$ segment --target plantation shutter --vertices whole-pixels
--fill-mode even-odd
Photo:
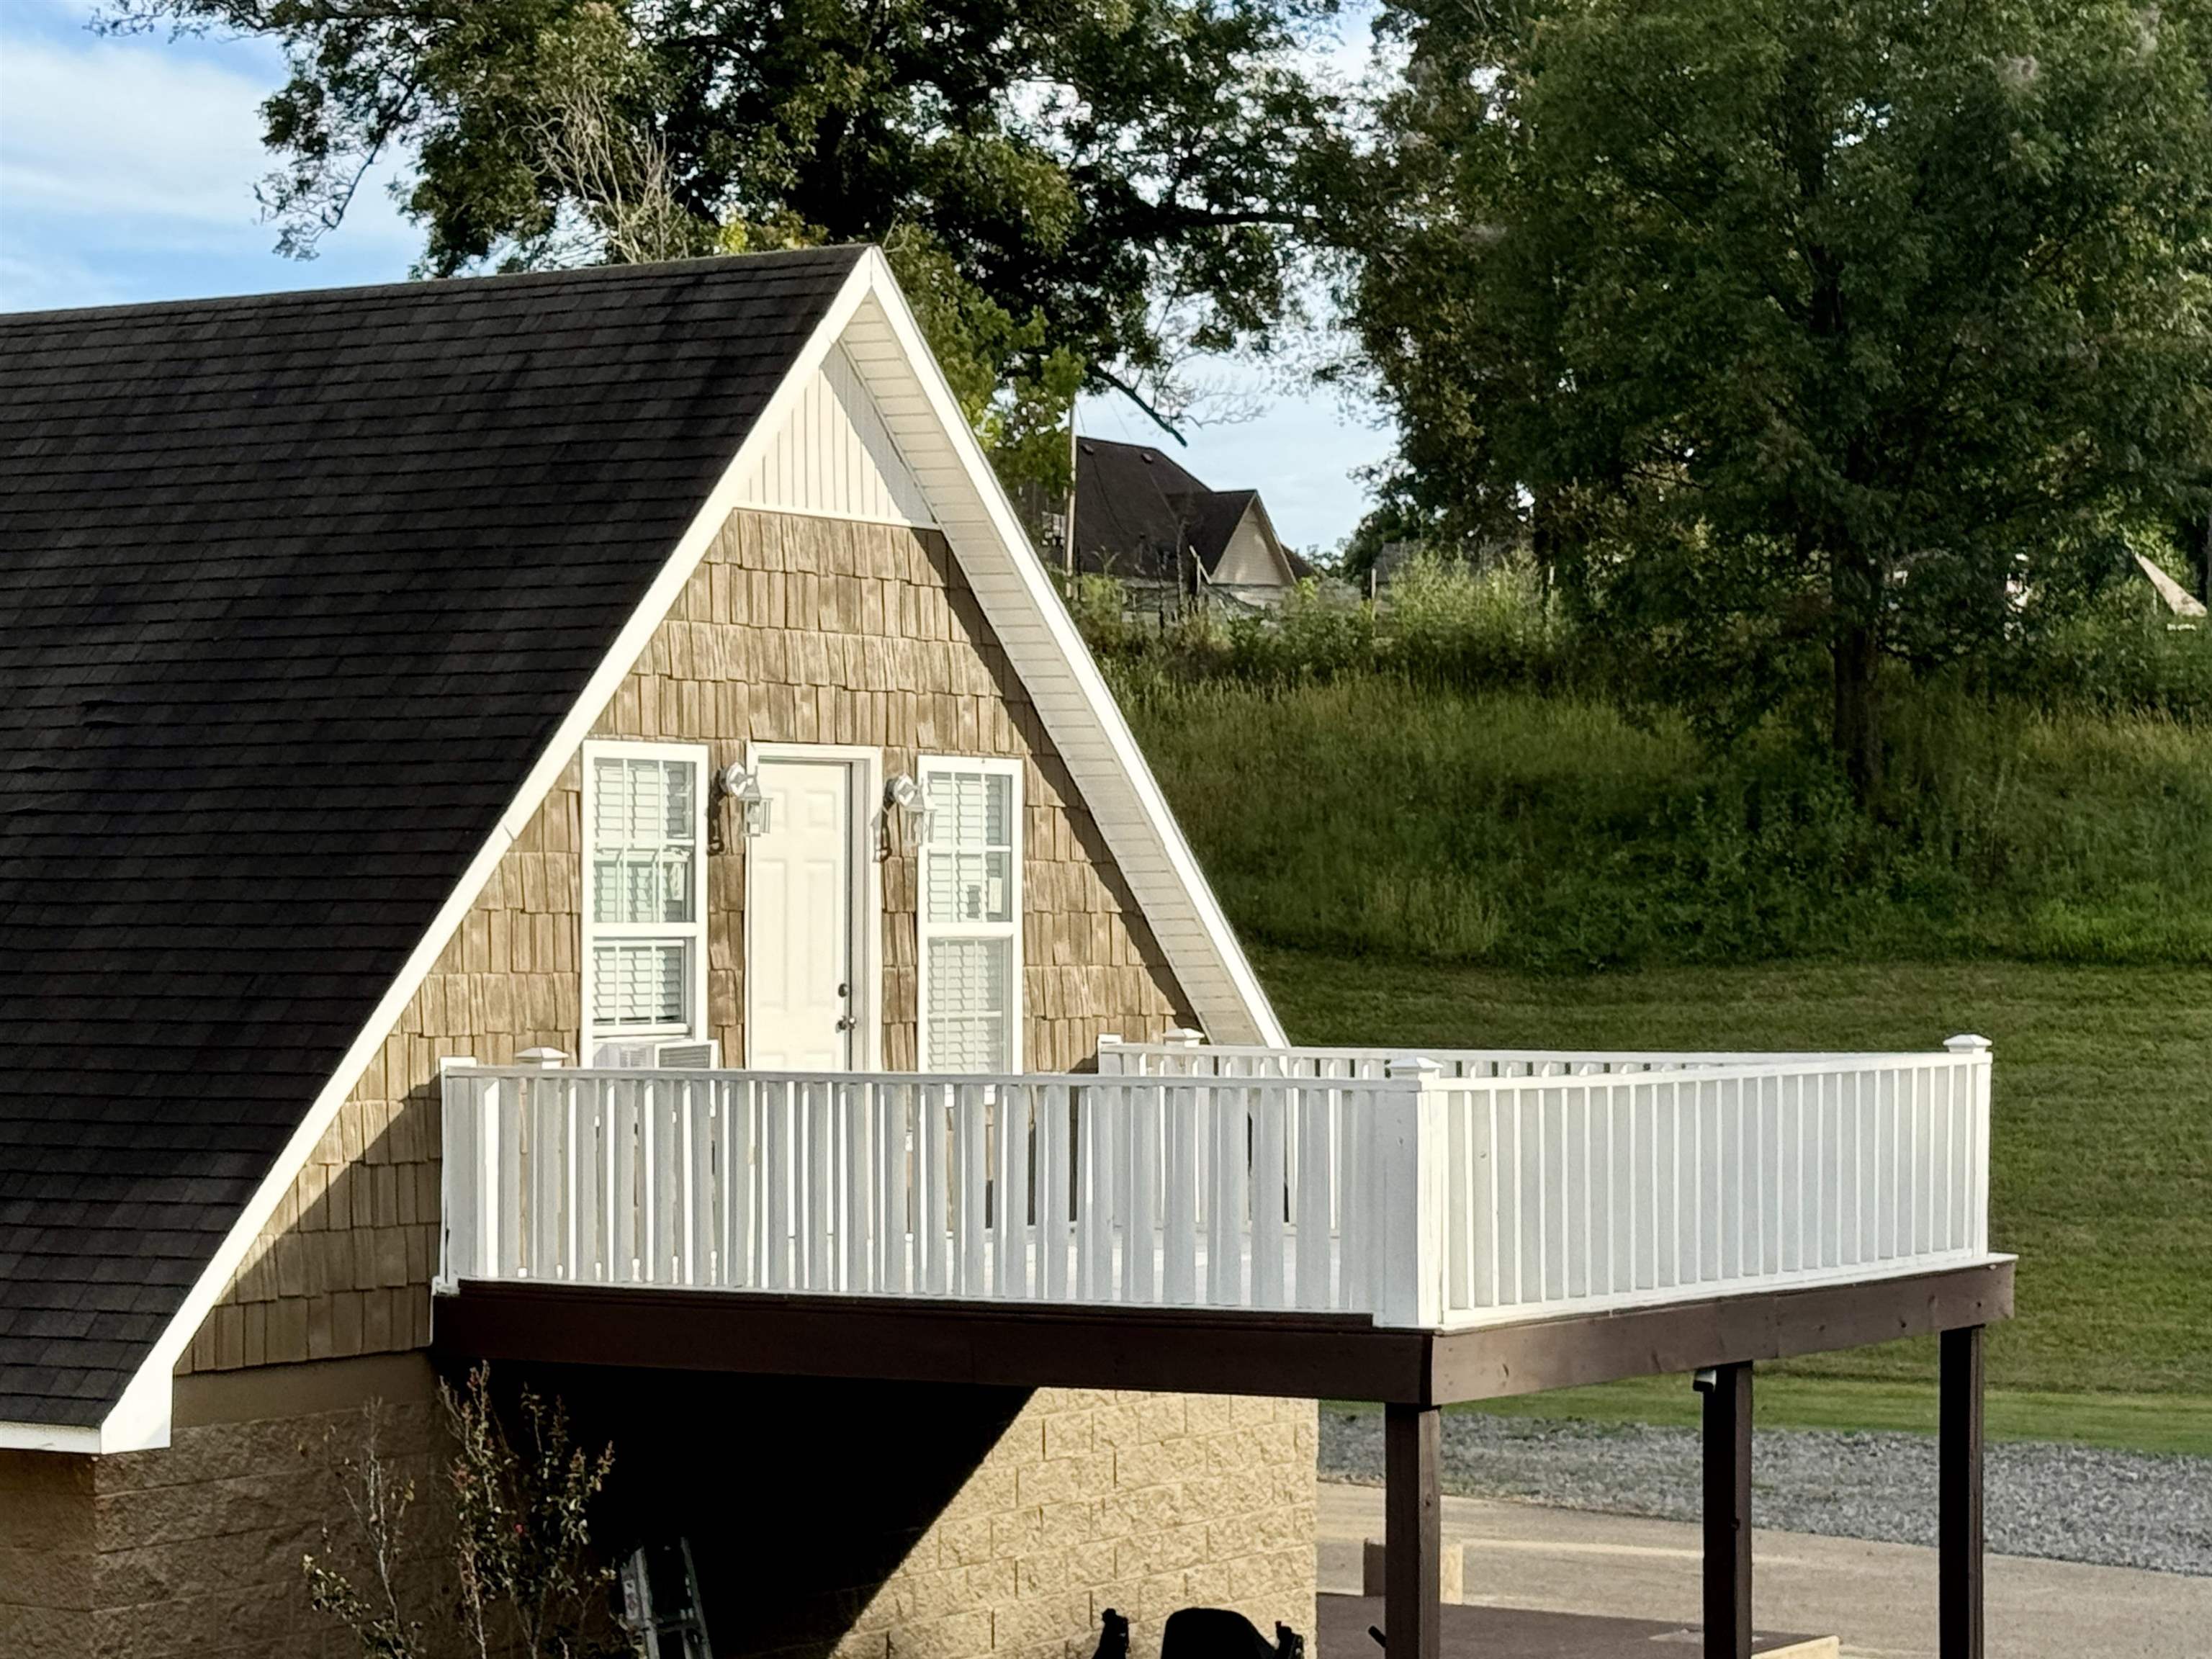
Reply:
[[[595,743],[586,746],[585,1016],[586,1054],[600,1037],[615,1035],[699,1036],[704,957],[703,873],[705,750],[689,746]]]
[[[924,1070],[1010,1072],[1020,1066],[1020,773],[1018,762],[933,760],[921,763],[927,827],[921,858],[921,1060]]]

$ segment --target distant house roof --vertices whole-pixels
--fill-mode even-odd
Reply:
[[[1183,580],[1186,553],[1209,575],[1214,574],[1239,525],[1260,499],[1255,489],[1213,490],[1158,447],[1087,438],[1078,441],[1074,560],[1078,569],[1140,580]],[[1282,549],[1294,575],[1305,574],[1302,562]]]
[[[533,778],[556,775],[591,689],[628,668],[624,641],[647,637],[693,538],[702,548],[762,416],[836,341],[835,319],[872,317],[881,361],[917,389],[896,434],[945,509],[939,519],[1030,690],[1202,1018],[1279,1043],[1279,1029],[1128,732],[922,347],[879,253],[847,247],[695,262],[0,318],[0,1445],[16,1425],[63,1428],[104,1449],[126,1393],[157,1382],[167,1434],[166,1350],[234,1249],[321,1133],[309,1112],[340,1098],[410,964],[428,964],[488,873]]]

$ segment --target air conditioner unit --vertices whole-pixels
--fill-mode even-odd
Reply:
[[[684,1038],[613,1041],[600,1043],[595,1049],[592,1066],[600,1069],[680,1070],[708,1070],[719,1067],[719,1043],[714,1039],[699,1040]]]

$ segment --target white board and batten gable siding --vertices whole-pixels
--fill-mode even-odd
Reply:
[[[936,525],[927,495],[903,458],[854,364],[841,343],[828,352],[821,366],[797,391],[787,416],[756,459],[748,462],[737,497],[746,507],[922,527]]]

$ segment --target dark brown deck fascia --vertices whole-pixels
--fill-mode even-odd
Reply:
[[[445,1357],[909,1382],[1239,1394],[1435,1405],[1846,1347],[2001,1320],[2012,1313],[2013,1263],[2007,1259],[1890,1279],[1717,1297],[1705,1301],[1445,1333],[1376,1327],[1365,1316],[891,1298],[469,1281],[434,1304],[434,1349]]]
[[[433,1350],[453,1357],[898,1381],[1362,1399],[1398,1398],[1419,1391],[1429,1363],[1428,1332],[1377,1328],[1365,1316],[1233,1311],[1130,1306],[1089,1307],[946,1300],[464,1281],[458,1292],[434,1301]]]
[[[1705,1300],[1440,1334],[1434,1342],[1427,1403],[1443,1404],[1580,1386],[1640,1376],[1680,1374],[1705,1367],[1845,1349],[2008,1319],[2013,1313],[2014,1261],[2008,1257],[1896,1278],[1715,1297]]]

